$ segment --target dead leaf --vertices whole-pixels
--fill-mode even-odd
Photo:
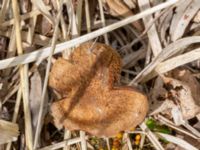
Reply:
[[[52,34],[52,32],[51,31],[53,26],[52,25],[46,17],[42,16],[38,16],[37,24],[36,29],[37,31],[43,35],[48,35],[48,36]]]
[[[0,120],[0,134],[1,136],[0,141],[0,145],[3,144],[13,141],[16,141],[19,134],[19,132],[18,125],[14,123],[9,122],[4,120]]]
[[[151,115],[156,114],[162,112],[167,109],[168,105],[165,105],[167,104],[163,101],[167,101],[165,96],[167,92],[167,90],[163,87],[164,85],[164,83],[161,77],[157,77],[156,79],[153,87],[150,91],[150,111],[149,109]],[[160,105],[164,104],[163,105],[163,106]]]
[[[187,1],[183,1],[181,2],[180,0],[178,7],[177,5],[177,9],[181,10],[180,13],[176,14],[176,16],[179,16],[175,19],[177,19],[173,25],[172,27],[172,25],[170,26],[174,29],[171,29],[171,37],[172,41],[175,41],[180,38],[184,35],[186,29],[193,18],[200,8],[200,5],[199,0],[194,0],[190,3],[187,3],[191,1],[189,1],[189,0]],[[185,4],[187,5],[183,5],[183,3]]]
[[[30,80],[30,105],[32,117],[32,123],[34,128],[36,128],[37,123],[38,119],[40,105],[42,97],[42,80],[40,75],[38,71],[37,69],[31,77]]]
[[[168,97],[173,101],[174,101],[175,104],[180,106],[183,117],[186,120],[193,118],[197,114],[200,112],[200,109],[198,105],[197,106],[194,99],[193,98],[191,90],[192,92],[192,90],[187,84],[181,81],[171,78],[165,77],[164,80],[165,84],[166,84],[171,87],[170,88],[168,93]]]
[[[117,15],[125,18],[133,15],[133,13],[131,9],[121,0],[106,0],[107,3],[112,12]],[[134,22],[133,21],[133,25],[138,31],[142,32],[143,31],[143,27],[141,23],[138,21]]]
[[[193,77],[190,71],[184,68],[178,68],[169,73],[169,77],[164,77],[164,83],[160,77],[157,78],[155,82],[154,87],[151,91],[150,97],[151,97],[150,107],[151,115],[153,115],[159,113],[163,113],[168,114],[170,109],[171,110],[176,108],[176,107],[180,108],[184,121],[192,118],[196,116],[200,111],[199,105],[199,101],[200,93],[199,94],[200,87],[199,83],[195,77]],[[180,124],[181,122],[177,123]]]
[[[134,0],[123,0],[126,5],[131,9],[137,8],[136,7],[136,1]]]
[[[174,70],[171,73],[172,78],[179,80],[182,82],[183,82],[188,85],[191,90],[192,88],[191,93],[192,91],[192,95],[196,104],[200,106],[200,94],[199,89],[200,91],[200,85],[198,81],[192,74],[188,69],[184,68],[178,68]]]

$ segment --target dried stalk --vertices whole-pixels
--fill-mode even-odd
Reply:
[[[32,132],[31,116],[30,112],[29,101],[29,93],[28,76],[28,65],[21,65],[20,67],[20,71],[21,87],[23,96],[24,112],[25,120],[25,124],[26,146],[29,150],[33,149]],[[18,55],[22,55],[23,53],[22,42],[20,30],[20,18],[18,4],[17,0],[12,0],[12,5],[13,13],[15,21],[16,40],[17,48]]]
[[[100,12],[100,15],[103,28],[104,27],[106,26],[104,13],[103,8],[102,0],[98,0]],[[107,33],[106,33],[102,36],[104,36],[105,43],[109,45],[109,42]]]
[[[91,22],[89,21],[91,21],[90,17],[89,6],[88,0],[85,0],[85,7],[86,19],[87,31],[88,33],[91,32]]]

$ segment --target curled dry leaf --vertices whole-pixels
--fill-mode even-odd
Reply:
[[[195,102],[191,91],[193,90],[185,83],[181,81],[171,78],[165,78],[165,83],[171,86],[170,93],[171,98],[177,102],[181,109],[183,117],[185,120],[190,119],[194,117],[200,112],[200,108],[199,107]]]
[[[174,16],[178,19],[174,22],[174,26],[175,27],[171,26],[172,29],[171,30],[171,35],[172,41],[175,41],[183,36],[190,22],[191,22],[195,15],[198,11],[200,9],[200,5],[199,0],[193,0],[192,2],[184,6],[185,5],[183,5],[184,1],[179,3],[179,6],[178,4],[177,8],[179,11],[179,13]],[[190,1],[188,0],[189,1],[185,1],[185,3]],[[182,8],[183,6],[186,8]]]
[[[115,136],[119,131],[128,130],[139,124],[144,118],[148,109],[148,104],[146,96],[131,87],[119,86],[114,85],[119,81],[121,66],[121,60],[117,52],[107,45],[96,43],[97,44],[87,43],[75,49],[68,61],[61,58],[56,61],[51,70],[49,81],[50,86],[59,92],[64,98],[61,100],[52,104],[51,110],[54,117],[55,123],[58,128],[64,127],[70,130],[82,130],[97,136]]]
[[[199,89],[200,91],[200,85],[198,81],[192,74],[188,69],[182,68],[178,68],[180,69],[175,69],[175,70],[171,72],[171,76],[175,79],[180,80],[182,82],[183,82],[188,85],[191,90],[192,95],[195,102],[199,107],[200,105],[200,94]]]
[[[107,3],[111,10],[115,12],[117,16],[118,15],[125,17],[131,16],[133,13],[132,12],[125,4],[122,0],[106,0]]]
[[[112,12],[116,13],[115,14],[125,18],[133,15],[133,13],[131,9],[121,0],[106,0],[107,3]],[[133,25],[138,31],[142,32],[143,31],[143,27],[141,23],[138,21],[134,22],[133,21]]]
[[[155,114],[160,112],[165,113],[167,113],[166,109],[167,110],[171,109],[178,106],[181,110],[184,121],[192,118],[196,116],[200,111],[200,98],[199,100],[200,95],[199,90],[200,90],[200,86],[198,82],[195,77],[193,77],[191,72],[188,70],[184,68],[178,68],[169,73],[169,77],[165,77],[163,82],[159,79],[156,80],[154,89],[152,90],[153,92],[151,95],[154,105],[152,106],[156,105],[157,109],[152,109],[155,111],[151,114]],[[160,92],[158,94],[158,88]],[[158,103],[162,102],[162,104]],[[157,105],[159,104],[160,106]]]

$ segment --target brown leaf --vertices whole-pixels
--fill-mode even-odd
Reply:
[[[184,68],[180,68],[178,69],[174,69],[176,70],[172,71],[172,76],[173,78],[181,81],[188,85],[190,89],[193,89],[191,90],[192,94],[192,95],[196,104],[200,106],[200,85],[198,81],[197,80],[188,69]]]
[[[43,35],[49,35],[47,36],[52,35],[52,24],[45,18],[47,17],[42,16],[38,16],[37,24],[36,28],[36,32],[37,31]]]
[[[133,15],[133,13],[131,9],[121,0],[106,0],[107,3],[112,12],[113,12],[120,16],[125,18]],[[143,31],[143,27],[141,23],[138,21],[134,22],[133,21],[133,25],[137,30],[141,32]]]
[[[150,106],[153,112],[152,114],[161,113],[167,113],[167,110],[170,110],[178,106],[181,110],[184,121],[190,119],[194,117],[200,112],[200,107],[199,109],[200,103],[200,99],[199,101],[200,93],[199,94],[200,87],[199,83],[197,80],[188,69],[182,68],[178,68],[169,73],[169,77],[165,77],[164,80],[164,84],[163,81],[159,78],[157,78],[153,89],[151,93],[151,105],[152,103],[154,104]]]
[[[171,78],[164,78],[164,81],[170,88],[168,93],[169,99],[173,100],[177,105],[181,105],[180,106],[182,113],[184,119],[187,120],[192,118],[197,115],[200,111],[200,109],[196,104],[193,98],[192,93],[192,89],[185,83],[181,81]]]
[[[68,61],[63,59],[58,59],[53,66],[50,75],[49,85],[63,95],[63,99],[53,104],[51,108],[57,127],[62,127],[63,125],[70,130],[82,130],[97,136],[113,136],[121,131],[128,130],[137,125],[143,120],[147,112],[148,105],[146,96],[131,87],[119,86],[115,85],[119,80],[121,65],[121,60],[118,54],[111,47],[97,43],[93,45],[92,43],[86,43],[75,49],[75,50]]]

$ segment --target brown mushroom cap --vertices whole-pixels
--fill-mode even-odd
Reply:
[[[108,137],[116,135],[118,132],[131,129],[141,123],[147,112],[148,108],[148,104],[146,96],[131,87],[117,86],[113,85],[119,80],[121,65],[121,60],[118,54],[113,49],[106,45],[97,43],[94,45],[91,43],[86,43],[77,48],[70,57],[69,61],[62,59],[58,59],[53,66],[50,74],[50,78],[49,82],[50,86],[62,94],[64,98],[61,100],[52,104],[51,110],[54,117],[55,123],[59,128],[64,127],[70,130],[82,130],[97,136],[106,136]]]
[[[88,86],[85,84],[89,84],[90,80],[96,75],[100,75],[102,81],[109,82],[110,83],[105,83],[104,87],[105,86],[110,85],[108,86],[112,87],[115,81],[116,82],[119,80],[121,68],[121,61],[120,57],[116,51],[110,47],[104,44],[100,44],[98,43],[93,45],[92,43],[87,43],[82,45],[75,49],[68,60],[62,59],[64,58],[59,58],[54,64],[51,71],[49,79],[49,85],[63,95],[69,95],[74,90],[83,86]]]

